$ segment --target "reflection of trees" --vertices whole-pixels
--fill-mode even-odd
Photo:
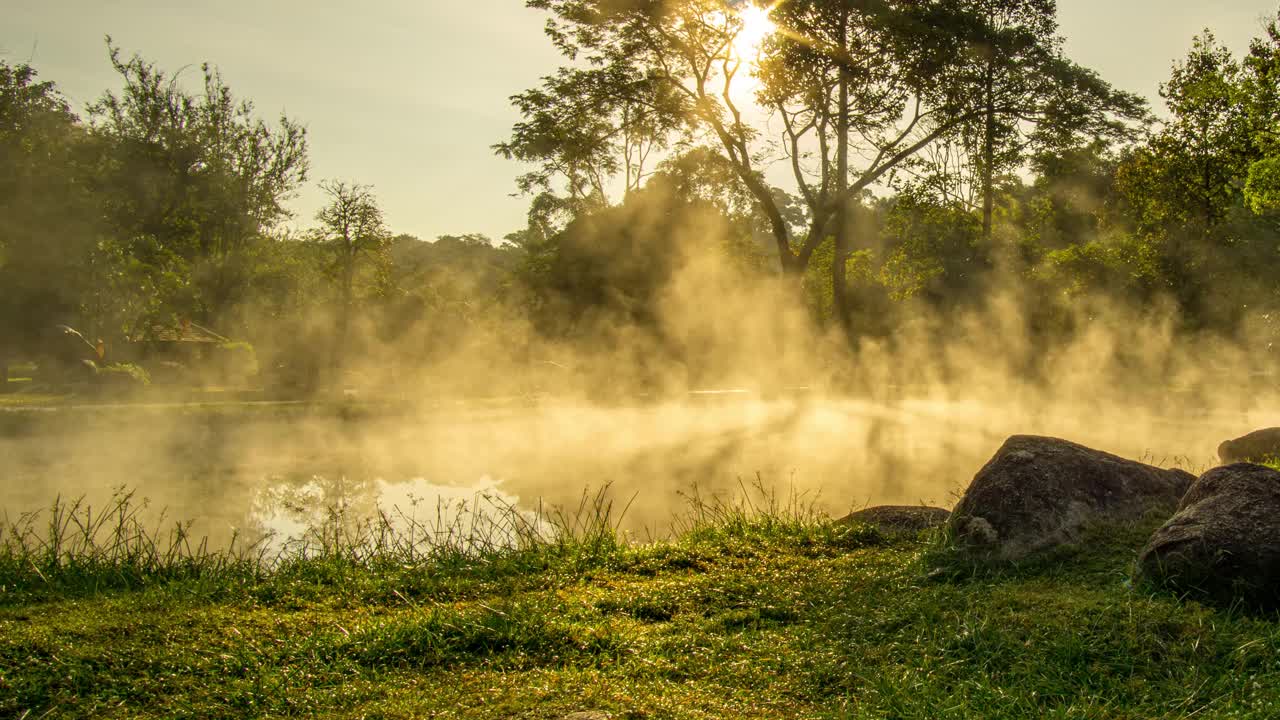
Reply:
[[[345,525],[357,523],[372,517],[378,512],[376,478],[361,462],[329,468],[317,473],[315,468],[301,468],[296,471],[268,475],[264,478],[265,482],[253,495],[249,510],[250,519],[263,532],[269,531],[281,519],[304,528],[318,528],[336,520]]]

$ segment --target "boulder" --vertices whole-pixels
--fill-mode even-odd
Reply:
[[[1222,463],[1227,465],[1236,463],[1261,461],[1271,457],[1280,457],[1280,428],[1273,427],[1255,431],[1241,437],[1221,443],[1218,448],[1218,453]]]
[[[1016,436],[1009,438],[990,461],[979,471],[951,516],[950,525],[959,548],[999,561],[1015,561],[1037,552],[1080,541],[1083,531],[1093,524],[1137,521],[1158,513],[1171,514],[1195,477],[1181,470],[1153,467],[1053,437]]]
[[[913,534],[923,530],[945,525],[950,515],[950,511],[940,508],[925,506],[877,506],[854,512],[836,521],[841,524],[861,523],[875,528],[885,534]]]
[[[1225,603],[1239,600],[1249,605],[1272,609],[1280,606],[1280,472],[1260,465],[1240,463],[1213,469],[1201,476],[1186,493],[1177,511],[1151,538],[1139,556],[1138,571],[1140,576],[1159,585]]]

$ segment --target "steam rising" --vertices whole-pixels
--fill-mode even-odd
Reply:
[[[11,516],[47,505],[57,495],[104,500],[115,487],[127,486],[219,542],[236,529],[261,533],[295,504],[342,505],[355,515],[406,501],[396,487],[449,488],[448,498],[491,487],[522,504],[571,504],[587,489],[606,485],[620,505],[634,498],[622,527],[641,536],[664,534],[689,493],[732,495],[756,479],[784,494],[793,492],[831,516],[880,503],[949,505],[1010,433],[1056,435],[1120,455],[1200,471],[1215,463],[1214,450],[1221,440],[1279,421],[1265,337],[1187,337],[1169,306],[1131,307],[1093,296],[1072,302],[1074,333],[1048,340],[1034,331],[1018,273],[1004,272],[980,306],[940,318],[905,303],[899,331],[885,339],[865,340],[854,350],[812,322],[793,280],[745,270],[724,258],[727,228],[705,220],[681,223],[671,237],[679,253],[657,290],[652,319],[603,310],[581,320],[576,332],[551,341],[526,316],[494,313],[444,345],[430,341],[444,330],[426,317],[381,343],[367,338],[363,364],[352,369],[358,390],[378,403],[347,414],[291,405],[201,410],[158,408],[57,410],[34,419],[41,431],[0,438],[0,507]]]

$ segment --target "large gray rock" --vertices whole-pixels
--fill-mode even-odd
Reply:
[[[854,512],[836,521],[841,524],[864,524],[875,528],[886,534],[912,534],[920,531],[945,525],[950,515],[950,511],[940,508],[925,506],[877,506]]]
[[[1096,523],[1137,521],[1156,513],[1172,513],[1195,477],[1181,470],[1153,467],[1052,437],[1016,436],[1009,438],[990,461],[980,470],[951,516],[950,526],[960,548],[999,561],[1016,561],[1036,552],[1078,542],[1087,527]]]
[[[1176,513],[1152,537],[1140,555],[1138,568],[1141,576],[1172,589],[1227,603],[1239,600],[1251,605],[1273,608],[1280,605],[1280,472],[1259,465],[1242,463],[1212,469],[1197,480],[1185,495]]]
[[[1218,448],[1219,457],[1224,464],[1261,461],[1273,457],[1280,456],[1280,428],[1267,428],[1252,432],[1241,437],[1221,443]]]

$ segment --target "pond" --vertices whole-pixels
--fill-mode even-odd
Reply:
[[[295,538],[336,512],[351,523],[376,517],[408,527],[449,527],[484,506],[495,512],[510,507],[530,515],[592,511],[582,503],[600,491],[620,529],[642,539],[667,535],[699,502],[775,503],[835,516],[873,504],[932,504],[950,507],[975,473],[1010,433],[1055,435],[1137,459],[1199,471],[1212,465],[1217,442],[1278,420],[1259,411],[1183,416],[1125,408],[1038,405],[1007,398],[1001,403],[922,398],[885,402],[804,395],[766,399],[745,392],[695,394],[679,401],[628,406],[598,406],[564,403],[491,405],[460,403],[427,409],[374,411],[345,415],[298,408],[123,408],[45,413],[33,426],[0,435],[0,511],[10,519],[47,506],[56,498],[82,498],[91,505],[104,506],[122,487],[147,500],[150,517],[189,521],[216,546],[234,536]]]

